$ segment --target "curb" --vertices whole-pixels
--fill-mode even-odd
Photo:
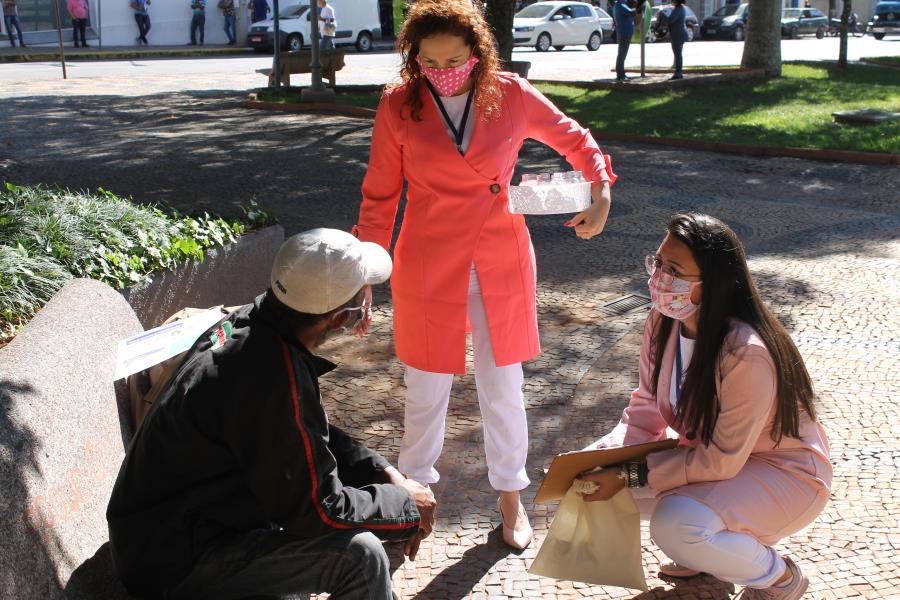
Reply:
[[[687,74],[717,74],[759,72],[763,69],[758,69],[735,67],[701,67],[699,68],[688,68],[683,71]],[[649,68],[645,68],[645,73],[656,74],[669,74],[675,71],[671,68],[662,68],[653,67]],[[626,73],[640,73],[640,68],[625,68]],[[610,72],[614,73],[615,69],[610,69]]]
[[[833,162],[842,162],[868,164],[900,165],[900,154],[829,149],[783,148],[764,146],[757,146],[681,138],[645,136],[625,133],[605,132],[600,137],[607,140],[663,145],[705,151],[765,157],[784,157]]]
[[[702,87],[716,85],[733,81],[762,80],[766,79],[765,71],[761,69],[716,69],[718,70],[687,71],[684,79],[676,80],[667,79],[656,81],[623,83],[612,80],[582,81],[569,81],[538,79],[528,79],[533,84],[567,85],[583,89],[594,90],[613,90],[632,93],[647,93],[695,87]],[[649,74],[661,74],[672,73],[670,69],[649,69],[644,71]],[[703,75],[700,77],[691,77],[692,74]],[[631,70],[627,72],[640,72]]]
[[[249,48],[242,48],[223,47],[217,48],[184,50],[172,49],[173,50],[112,51],[80,52],[76,51],[70,52],[66,51],[66,62],[72,62],[79,61],[169,58],[244,55],[253,56],[254,52]],[[59,50],[49,51],[26,52],[20,53],[8,53],[0,52],[0,63],[31,62],[41,62],[60,61]]]
[[[900,63],[870,58],[861,58],[859,62],[866,64],[895,69],[900,69]]]

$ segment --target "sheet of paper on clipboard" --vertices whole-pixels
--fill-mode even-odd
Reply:
[[[123,378],[160,363],[190,348],[198,337],[224,317],[220,306],[189,318],[173,322],[141,333],[119,342],[114,380]]]
[[[549,468],[534,499],[534,503],[547,503],[561,500],[569,489],[579,473],[596,468],[620,463],[641,458],[652,452],[671,449],[677,447],[677,440],[669,439],[656,442],[591,450],[578,451],[561,454],[555,457]]]

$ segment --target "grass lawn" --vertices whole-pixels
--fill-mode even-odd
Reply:
[[[604,131],[778,147],[818,148],[899,153],[900,149],[900,121],[866,126],[837,125],[833,122],[832,113],[839,110],[871,108],[900,112],[900,70],[873,66],[852,64],[844,73],[832,63],[791,63],[783,65],[783,78],[761,82],[736,82],[650,94],[622,92],[614,90],[588,90],[565,84],[542,84],[537,86],[565,112],[593,130],[601,144]],[[336,98],[338,104],[376,109],[381,92],[339,88]],[[268,89],[260,90],[259,100],[282,102],[300,102],[300,88],[292,88],[280,96]]]
[[[539,86],[562,110],[592,130],[601,144],[604,131],[781,147],[822,148],[900,153],[900,121],[867,126],[835,125],[831,113],[840,110],[871,108],[900,112],[900,70],[853,64],[843,73],[832,63],[794,63],[783,65],[783,78],[760,82],[738,82],[653,94],[618,92],[614,90],[587,90],[563,84],[548,84]]]

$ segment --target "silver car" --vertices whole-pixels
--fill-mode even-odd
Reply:
[[[551,46],[560,52],[566,45],[586,45],[589,50],[597,51],[605,38],[613,32],[613,19],[604,11],[584,2],[547,1],[535,3],[525,8],[515,15],[513,31],[514,45],[519,46],[533,46],[539,51],[547,51]]]

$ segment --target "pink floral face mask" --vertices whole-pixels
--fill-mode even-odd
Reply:
[[[471,56],[465,63],[457,67],[443,68],[438,68],[428,67],[423,65],[420,57],[415,57],[425,76],[436,90],[439,96],[446,97],[455,95],[465,84],[468,78],[479,61],[477,57]]]
[[[651,261],[651,257],[647,257],[646,268],[650,276],[648,285],[653,306],[663,315],[677,320],[683,320],[689,317],[699,309],[699,305],[692,302],[691,298],[692,290],[703,282],[691,282],[676,277],[655,266]]]

